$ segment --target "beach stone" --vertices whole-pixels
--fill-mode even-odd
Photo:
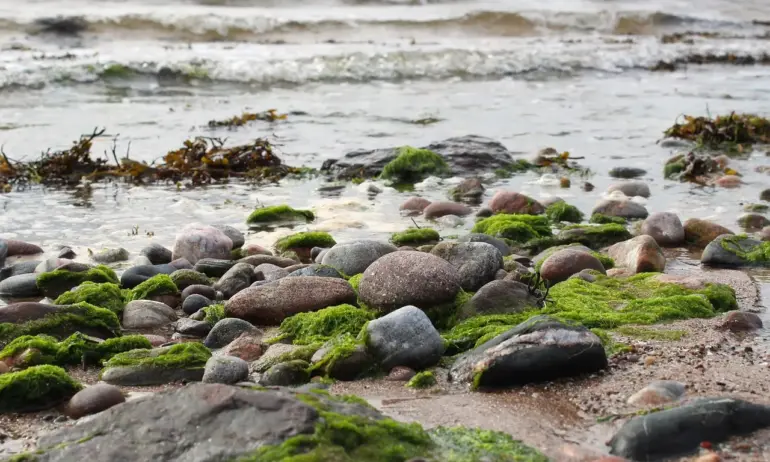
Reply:
[[[101,380],[112,385],[125,386],[149,386],[164,385],[176,382],[196,382],[201,381],[204,372],[203,368],[150,367],[138,366],[118,366],[114,367],[108,367],[104,369],[101,376]],[[171,347],[160,347],[151,351],[164,350]]]
[[[465,216],[473,212],[469,207],[463,204],[452,202],[433,202],[425,208],[423,214],[426,219],[436,219],[446,215]]]
[[[33,273],[29,273],[9,277],[1,281],[0,282],[0,298],[10,299],[19,298],[27,298],[42,297],[42,292],[38,287],[36,281],[39,274]]]
[[[680,382],[668,380],[658,380],[651,383],[628,398],[627,403],[633,405],[642,407],[651,406],[660,406],[677,401],[683,398],[685,394],[685,384]]]
[[[177,270],[193,270],[195,266],[185,258],[178,258],[171,261],[169,265],[173,267]]]
[[[445,215],[435,220],[439,225],[445,228],[456,228],[461,226],[464,224],[464,220],[458,216],[454,215]]]
[[[537,301],[535,297],[530,294],[526,284],[512,280],[495,280],[481,287],[464,306],[460,307],[460,319],[465,319],[480,315],[503,314],[515,314],[536,306]]]
[[[253,256],[248,256],[237,261],[237,263],[246,263],[256,267],[262,264],[269,264],[284,268],[300,263],[298,260],[270,255],[251,255]]]
[[[758,237],[763,241],[770,241],[770,226],[766,226],[758,233]]]
[[[232,243],[232,249],[237,249],[243,247],[245,243],[245,235],[239,230],[231,226],[227,225],[214,225],[214,228],[216,228],[223,232],[227,237],[231,239]]]
[[[160,264],[162,265],[142,266],[136,266],[126,269],[121,276],[120,280],[122,288],[133,288],[145,281],[159,274],[167,274],[169,275],[178,270],[169,264]]]
[[[313,276],[322,277],[339,278],[344,279],[341,273],[333,267],[324,265],[313,264],[297,270],[290,273],[288,276],[293,277]]]
[[[438,363],[444,351],[444,344],[440,335],[424,312],[415,306],[405,306],[370,322],[366,325],[366,345],[368,350],[379,362],[381,367],[387,370],[399,366],[409,367],[416,370],[421,370],[434,365]]]
[[[184,258],[193,264],[203,258],[210,258],[226,260],[230,258],[230,253],[233,247],[233,242],[225,233],[218,229],[213,227],[200,224],[191,224],[186,226],[177,234],[174,245],[172,255],[172,259]]]
[[[39,263],[35,270],[36,273],[43,273],[53,271],[57,269],[65,267],[70,271],[79,272],[88,270],[92,266],[83,263],[73,262],[72,260],[60,258],[49,258]]]
[[[470,233],[459,238],[457,242],[481,242],[486,243],[492,245],[499,250],[501,254],[505,257],[511,254],[511,250],[507,243],[501,239],[486,234],[478,233]]]
[[[473,204],[477,204],[481,203],[481,199],[485,191],[485,188],[480,178],[476,177],[464,179],[461,183],[451,189],[449,193],[452,200],[465,202]]]
[[[196,263],[193,268],[196,271],[204,274],[209,277],[221,277],[227,273],[235,264],[237,263],[231,260],[224,260],[208,258],[203,258]]]
[[[87,387],[75,394],[70,400],[64,409],[64,413],[71,418],[76,419],[101,412],[112,407],[125,402],[125,397],[122,392],[118,387],[104,383],[99,383]]]
[[[254,280],[260,281],[273,282],[288,276],[289,272],[285,269],[271,264],[266,263],[260,265],[253,269]]]
[[[310,266],[312,265],[309,263],[300,263],[295,265],[294,265],[284,268],[287,272],[288,273],[290,274],[296,271],[301,270]]]
[[[0,268],[4,266],[6,258],[7,258],[8,254],[8,247],[7,243],[4,239],[0,238]]]
[[[249,374],[249,366],[247,362],[240,358],[229,356],[221,356],[217,355],[210,357],[206,363],[202,382],[207,383],[211,383],[234,384],[246,380]]]
[[[718,326],[722,329],[728,330],[734,333],[744,333],[758,330],[763,328],[763,323],[761,319],[757,314],[743,311],[732,311],[725,314],[723,322]]]
[[[146,256],[154,265],[171,263],[172,259],[172,251],[161,245],[157,243],[153,243],[141,249],[140,254]]]
[[[348,381],[352,381],[357,379],[371,369],[375,362],[373,358],[369,355],[365,346],[361,345],[357,345],[352,351],[345,354],[345,356],[339,357],[329,364],[322,367],[321,371],[324,375],[337,380]],[[310,363],[314,365],[322,361],[329,352],[332,347],[331,342],[328,342],[312,356]]]
[[[474,388],[493,388],[545,381],[582,374],[596,372],[607,367],[607,358],[600,339],[591,331],[580,325],[569,325],[547,316],[536,316],[460,356],[451,367],[449,375],[451,382],[472,383]]]
[[[77,255],[73,249],[68,246],[64,246],[59,249],[59,250],[57,257],[61,259],[74,259]]]
[[[151,262],[149,258],[143,255],[138,255],[132,262],[132,266],[152,266],[153,263]]]
[[[169,324],[177,319],[177,317],[173,310],[163,303],[149,300],[135,300],[128,303],[124,309],[122,320],[122,326],[126,329],[137,329],[161,327]]]
[[[43,249],[36,245],[23,241],[12,239],[4,240],[0,239],[0,260],[2,260],[2,250],[3,242],[7,248],[6,253],[8,257],[15,256],[25,256],[43,253]]]
[[[766,189],[761,192],[759,197],[760,199],[761,200],[770,202],[770,188],[768,189]]]
[[[609,172],[609,176],[616,178],[635,178],[643,176],[648,172],[644,169],[633,167],[613,167]]]
[[[263,247],[257,244],[249,244],[244,247],[245,254],[248,258],[248,256],[260,255],[273,256],[273,254],[270,250]]]
[[[302,348],[301,346],[281,343],[276,343],[269,346],[262,356],[257,360],[250,363],[250,371],[256,373],[265,373],[269,368],[278,363],[284,358],[296,355]],[[303,359],[310,359],[311,355]]]
[[[310,378],[310,374],[308,371],[309,363],[301,360],[293,360],[274,365],[263,374],[258,383],[263,386],[292,386],[301,385],[309,382]]]
[[[564,248],[555,252],[543,261],[540,271],[541,277],[546,280],[552,285],[566,280],[571,276],[583,270],[592,269],[600,272],[606,275],[606,271],[600,260],[593,255],[582,250],[570,248]]]
[[[649,215],[643,222],[641,228],[641,233],[652,237],[659,245],[664,247],[671,246],[678,246],[684,243],[685,239],[685,233],[684,228],[679,218],[676,214],[669,212],[659,212]]]
[[[737,188],[742,185],[742,181],[740,177],[736,175],[724,175],[724,176],[717,178],[715,182],[716,185],[725,188]]]
[[[128,260],[130,255],[126,249],[122,248],[114,248],[112,249],[104,249],[92,255],[91,259],[97,263],[102,264],[110,264]]]
[[[616,265],[630,270],[633,274],[647,272],[663,272],[665,268],[666,259],[661,248],[651,236],[647,235],[640,235],[629,240],[617,243],[608,248],[608,255],[614,260]]]
[[[250,363],[259,359],[264,354],[268,347],[262,340],[262,333],[257,328],[241,333],[238,337],[218,351],[217,354],[237,357]]]
[[[643,219],[648,216],[648,212],[644,206],[635,202],[628,200],[603,200],[592,209],[592,214],[602,214],[607,216],[620,217],[628,219]]]
[[[249,332],[257,333],[259,330],[248,322],[241,319],[233,318],[225,318],[216,323],[211,330],[203,343],[207,348],[221,348],[227,345],[244,333]]]
[[[530,197],[520,193],[508,191],[498,191],[489,202],[489,206],[493,213],[520,214],[527,214],[536,215],[543,214],[545,210],[544,206]]]
[[[385,378],[388,381],[407,382],[416,375],[416,371],[410,368],[401,366],[393,367]]]
[[[142,334],[143,337],[147,338],[150,343],[153,347],[159,347],[167,342],[166,338],[162,336],[158,335],[146,334]]]
[[[742,228],[753,231],[759,230],[765,227],[770,225],[770,220],[760,214],[754,213],[747,213],[738,218],[738,223]]]
[[[325,265],[331,266],[348,275],[354,275],[362,273],[374,262],[385,255],[389,254],[398,250],[394,245],[385,242],[373,240],[359,240],[350,242],[336,244],[324,254],[321,263]]]
[[[42,318],[58,310],[58,306],[47,304],[31,302],[21,302],[0,306],[0,324],[6,323],[19,324]]]
[[[718,237],[708,244],[704,250],[701,257],[701,262],[705,265],[731,267],[762,265],[767,262],[751,262],[724,248],[723,243],[724,239],[729,239],[729,246],[747,254],[755,249],[763,243],[752,238],[729,235],[723,235]]]
[[[628,182],[615,183],[609,186],[607,190],[607,193],[618,191],[629,197],[641,196],[639,197],[649,198],[651,194],[648,184],[642,181],[626,181]]]
[[[401,205],[399,210],[415,215],[422,214],[426,207],[431,204],[431,201],[421,197],[410,197]]]
[[[462,289],[468,291],[475,291],[494,279],[497,271],[503,268],[503,257],[499,250],[490,244],[479,242],[442,242],[433,247],[430,253],[445,260],[456,269],[459,276]]]
[[[200,295],[212,301],[216,300],[218,297],[217,291],[212,287],[205,285],[195,284],[186,287],[181,293],[181,298],[183,302],[188,298],[193,295]]]
[[[209,278],[204,274],[191,269],[179,269],[169,274],[172,280],[179,290],[183,290],[191,285],[205,285],[210,284]]]
[[[437,305],[453,301],[460,289],[462,280],[457,270],[445,260],[434,255],[418,252],[407,252],[399,251],[383,256],[366,269],[359,285],[359,298],[374,310],[386,313],[407,305],[414,305],[425,309]]]
[[[201,295],[197,294],[192,294],[185,298],[182,304],[182,309],[187,315],[193,314],[197,312],[201,309],[209,306],[213,304],[211,300]]]
[[[33,261],[25,261],[19,262],[7,267],[0,268],[0,281],[1,281],[10,277],[15,276],[34,273],[37,266],[42,262],[35,260]]]
[[[309,277],[285,278],[257,287],[251,287],[243,290],[230,299],[225,305],[227,316],[244,319],[258,325],[277,325],[285,318],[301,312],[315,311],[328,307],[346,303],[351,304],[356,304],[356,294],[348,282],[340,279],[308,276]]]
[[[181,318],[175,322],[175,331],[183,335],[198,338],[206,337],[212,328],[211,324],[203,321],[195,320],[188,318]]]
[[[590,283],[596,282],[597,276],[593,272],[593,270],[585,269],[569,277],[568,279],[578,278]]]
[[[733,436],[747,434],[760,429],[770,427],[770,407],[736,399],[724,397],[700,399],[692,403],[677,408],[659,411],[635,417],[626,422],[610,440],[611,454],[634,460],[662,460],[697,451],[702,442],[719,443]]]
[[[255,268],[248,264],[244,263],[237,263],[229,270],[214,284],[213,288],[222,293],[225,299],[229,299],[240,291],[249,287],[255,277]]]
[[[734,234],[732,231],[718,224],[709,221],[692,218],[685,221],[683,226],[685,234],[685,239],[687,243],[701,248],[705,247],[711,242],[719,236],[726,234]]]

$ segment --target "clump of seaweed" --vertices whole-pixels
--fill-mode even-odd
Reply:
[[[212,120],[208,122],[208,126],[212,128],[222,127],[233,128],[243,126],[252,121],[262,121],[273,122],[287,119],[287,114],[282,114],[278,113],[277,109],[269,109],[265,111],[256,113],[244,112],[240,115],[228,119],[220,120]]]
[[[770,143],[770,120],[753,114],[740,114],[733,112],[727,115],[719,116],[714,118],[706,117],[684,116],[684,123],[676,123],[664,132],[665,138],[678,138],[695,142],[698,148],[709,149],[725,149],[742,152],[747,145]]]
[[[724,175],[738,175],[738,172],[722,165],[715,159],[706,155],[700,155],[690,152],[691,153],[677,155],[669,159],[664,166],[664,174],[665,178],[691,182],[704,185],[709,184]]]
[[[757,65],[766,65],[770,64],[770,54],[764,53],[758,56],[750,55],[739,55],[732,53],[723,53],[719,54],[711,53],[701,54],[692,54],[669,61],[660,61],[649,69],[653,71],[663,71],[672,72],[679,68],[679,66],[690,64],[699,65],[714,64],[746,66]]]

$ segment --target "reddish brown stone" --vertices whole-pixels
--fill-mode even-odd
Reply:
[[[684,222],[685,238],[686,242],[697,247],[704,247],[707,245],[717,237],[724,234],[734,234],[732,231],[718,224],[709,221],[692,218]]]
[[[489,206],[491,210],[495,213],[524,214],[530,214],[535,215],[545,213],[545,208],[539,202],[525,195],[519,193],[508,191],[498,191],[490,201]]]
[[[395,381],[404,382],[408,381],[416,375],[416,373],[413,369],[406,367],[401,366],[392,368],[385,380],[391,381]]]
[[[629,240],[615,244],[608,249],[608,254],[615,261],[616,265],[629,269],[634,273],[653,272],[662,272],[665,268],[666,260],[661,248],[656,242],[654,238],[648,235],[641,235]]]
[[[410,197],[400,206],[400,210],[412,214],[419,214],[423,212],[431,203],[430,201],[424,198],[420,197]]]
[[[261,357],[267,349],[267,345],[262,342],[262,336],[251,332],[245,332],[228,344],[218,353],[227,356],[234,356],[249,362],[255,361]]]
[[[726,314],[724,321],[720,324],[720,328],[728,330],[734,333],[744,333],[763,328],[763,323],[759,316],[753,313],[738,311],[733,311]]]
[[[566,248],[555,252],[544,261],[541,266],[540,273],[543,278],[553,284],[567,280],[572,275],[580,272],[585,269],[593,269],[605,274],[605,269],[600,261],[594,256],[589,253],[579,250]]]
[[[715,183],[717,186],[731,189],[741,187],[742,181],[740,177],[733,175],[726,175],[717,179]]]
[[[8,247],[8,256],[16,256],[33,255],[43,253],[43,251],[39,246],[19,240],[10,239],[5,241]]]
[[[469,207],[463,204],[452,202],[433,202],[424,209],[424,215],[426,219],[436,219],[448,215],[465,216],[471,213],[472,211]]]

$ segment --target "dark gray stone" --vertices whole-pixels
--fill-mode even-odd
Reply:
[[[218,229],[223,232],[226,236],[230,238],[232,242],[232,248],[235,249],[241,248],[245,243],[245,237],[243,233],[237,229],[231,226],[227,225],[215,225],[214,227]]]
[[[182,304],[182,309],[187,315],[193,314],[197,312],[201,309],[209,306],[213,304],[211,300],[201,295],[197,294],[193,294],[185,298]]]
[[[308,371],[309,363],[301,360],[294,360],[274,365],[263,374],[259,381],[260,385],[265,386],[292,386],[306,384],[310,379],[310,375]]]
[[[509,314],[518,313],[537,306],[537,299],[529,293],[526,284],[511,280],[496,280],[487,284],[477,291],[469,301],[464,306],[460,307],[460,318],[464,319],[479,315],[504,314]]]
[[[323,254],[321,263],[336,268],[343,273],[351,276],[362,273],[374,262],[383,256],[398,250],[395,246],[389,243],[373,240],[359,240],[355,241],[337,244]]]
[[[669,212],[660,212],[652,214],[646,218],[642,224],[641,230],[641,234],[645,234],[650,236],[656,241],[659,246],[678,246],[683,244],[685,240],[685,232],[682,223],[676,214]]]
[[[482,242],[442,242],[433,247],[431,254],[444,259],[456,269],[460,277],[462,290],[475,291],[494,279],[497,271],[503,268],[503,255],[497,248],[490,244]]]
[[[607,216],[620,217],[628,219],[642,219],[647,218],[648,212],[644,206],[635,202],[628,200],[603,200],[592,209],[592,214],[602,214]]]
[[[221,277],[229,271],[229,270],[237,263],[231,260],[224,260],[208,258],[205,258],[200,260],[195,264],[193,269],[210,277]]]
[[[168,264],[159,264],[161,265],[145,266],[135,266],[127,269],[121,276],[121,286],[124,288],[133,288],[145,281],[159,274],[171,274],[178,269]]]
[[[212,356],[206,363],[205,369],[202,381],[205,383],[211,383],[234,384],[246,380],[249,373],[249,366],[247,362],[239,358],[231,356]]]
[[[189,318],[181,318],[175,322],[175,330],[182,335],[199,338],[206,337],[212,328],[211,324],[203,321],[194,320]]]
[[[213,287],[218,291],[222,292],[225,299],[229,299],[242,290],[250,286],[254,278],[255,269],[251,265],[244,263],[237,263],[225,273]]]
[[[172,251],[157,243],[153,243],[143,248],[140,253],[148,258],[154,265],[163,264],[169,264],[172,260]]]
[[[530,319],[459,357],[450,369],[450,379],[455,382],[471,383],[474,388],[493,388],[545,381],[587,373],[592,373],[607,367],[607,357],[600,339],[593,333],[584,327],[576,325],[568,325],[547,316],[538,316]]]
[[[127,329],[135,329],[152,328],[164,326],[176,320],[176,315],[172,309],[163,303],[149,300],[135,300],[128,303],[124,309],[122,320],[122,326]]]
[[[8,253],[8,246],[7,242],[3,239],[0,239],[0,267],[4,266],[5,262],[6,257],[7,259]]]
[[[20,262],[8,267],[0,268],[0,281],[1,281],[10,277],[15,276],[26,274],[34,273],[38,265],[39,265],[43,262],[35,260],[33,261],[26,261]]]
[[[75,394],[70,400],[64,409],[64,413],[68,416],[75,419],[88,415],[96,414],[116,405],[125,402],[125,398],[119,387],[103,383],[99,383],[87,387]]]
[[[340,278],[345,279],[342,275],[338,270],[330,266],[314,264],[301,269],[299,269],[287,275],[292,277],[305,276],[315,276],[319,277]]]
[[[756,249],[762,242],[753,238],[743,237],[739,237],[732,235],[721,235],[708,244],[704,250],[701,257],[701,262],[705,265],[727,267],[754,266],[765,266],[770,264],[768,261],[750,261],[724,248],[723,243],[724,239],[729,239],[729,243],[725,243],[728,247],[733,248],[744,255]]]
[[[444,351],[444,345],[443,340],[425,313],[415,306],[405,306],[377,319],[369,322],[366,327],[367,331],[366,345],[369,352],[379,361],[382,369],[389,370],[397,366],[404,366],[419,370],[432,366],[438,363]]]
[[[92,260],[100,264],[109,264],[129,260],[129,253],[126,249],[122,248],[114,248],[112,249],[104,249],[96,253],[91,256]]]
[[[212,301],[218,300],[218,295],[216,290],[212,287],[205,285],[195,284],[187,287],[181,292],[181,298],[183,302],[189,297],[193,295],[200,295]]]
[[[254,330],[258,330],[251,324],[243,320],[235,318],[225,318],[216,323],[208,334],[203,344],[209,348],[221,348],[227,345],[243,333]]]
[[[39,274],[29,273],[9,277],[9,278],[0,281],[0,298],[12,299],[40,297],[42,296],[42,291],[37,287],[36,280]]]
[[[615,167],[610,170],[609,173],[610,176],[616,178],[635,178],[643,176],[648,172],[644,169],[632,167]]]
[[[74,251],[73,249],[68,246],[63,246],[59,251],[57,255],[58,258],[69,259],[74,259],[77,255]]]
[[[476,233],[471,233],[466,235],[459,238],[457,242],[481,242],[486,243],[492,245],[499,250],[504,257],[511,254],[510,248],[506,242],[501,239],[486,234]]]

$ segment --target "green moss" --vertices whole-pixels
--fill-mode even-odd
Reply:
[[[59,296],[53,303],[57,305],[68,305],[85,302],[95,306],[108,309],[116,313],[121,313],[125,305],[132,297],[131,291],[122,290],[117,284],[109,283],[102,283],[84,282],[83,284]]]
[[[132,291],[132,300],[141,300],[163,295],[175,295],[179,293],[179,291],[176,285],[170,276],[166,274],[160,274],[150,278],[136,286]]]
[[[548,218],[544,216],[540,216],[520,214],[499,214],[494,216],[480,220],[473,227],[472,232],[477,233],[482,233],[506,239],[514,242],[521,243],[537,238],[547,236],[551,236],[552,232]]]
[[[108,283],[119,284],[119,280],[114,271],[108,267],[100,265],[83,272],[74,272],[61,269],[40,274],[36,280],[37,287],[48,297],[55,298],[67,291],[88,281],[98,283]]]
[[[592,328],[591,331],[599,337],[605,350],[607,356],[610,357],[620,353],[631,351],[631,346],[621,342],[617,342],[606,329]]]
[[[581,244],[594,250],[611,245],[615,243],[631,239],[631,234],[623,225],[617,224],[606,224],[602,225],[571,225],[567,226],[556,236],[531,240],[525,244],[526,249],[532,252],[538,253],[551,247],[570,244]]]
[[[602,214],[598,213],[594,213],[590,218],[589,222],[593,224],[612,224],[612,223],[621,225],[625,225],[627,222],[626,218],[620,217],[609,216]]]
[[[391,236],[391,242],[397,246],[416,246],[434,243],[437,243],[440,239],[439,233],[431,228],[410,228],[405,231],[396,233]]]
[[[538,273],[542,265],[545,260],[556,252],[556,251],[572,247],[578,246],[581,244],[567,244],[569,245],[564,245],[552,247],[546,250],[544,254],[544,257],[535,264],[534,268]],[[602,254],[598,252],[589,250],[588,252],[595,257],[601,262],[605,269],[610,269],[614,267],[614,260],[610,257],[606,255]]]
[[[225,307],[223,304],[214,304],[216,305],[211,305],[202,309],[204,312],[205,316],[203,320],[209,324],[214,325],[221,320],[226,318]]]
[[[60,339],[67,337],[76,332],[82,332],[107,337],[116,336],[120,331],[120,324],[115,312],[82,302],[74,305],[62,307],[42,318],[19,324],[4,323],[0,325],[0,347],[3,347],[19,336],[44,334]]]
[[[334,369],[337,362],[343,359],[350,357],[363,343],[350,333],[344,333],[333,338],[329,344],[324,346],[329,348],[320,361],[316,362],[310,369],[310,372],[321,371],[324,375],[328,375]]]
[[[440,330],[449,329],[456,324],[458,316],[463,306],[473,297],[474,293],[470,292],[466,292],[461,289],[456,295],[454,300],[450,302],[428,307],[420,307],[431,321],[435,328]]]
[[[644,340],[674,341],[678,341],[688,335],[688,332],[684,330],[660,330],[635,326],[621,326],[615,330],[619,333],[619,334]]]
[[[583,221],[584,217],[583,213],[578,208],[563,201],[559,201],[547,206],[545,214],[554,223],[561,222],[565,222],[579,223]]]
[[[743,209],[747,212],[761,213],[765,213],[769,211],[770,211],[770,206],[769,206],[765,204],[746,204]]]
[[[46,409],[59,404],[68,399],[80,390],[82,386],[67,375],[66,371],[59,367],[48,365],[42,365],[29,368],[23,371],[4,374],[0,375],[0,412],[22,412]]]
[[[451,428],[445,427],[438,427],[429,432],[437,448],[433,451],[434,460],[444,462],[548,462],[548,458],[537,451],[512,438],[509,434],[487,430],[458,427]]]
[[[298,248],[311,248],[316,247],[329,248],[336,244],[336,242],[330,234],[326,232],[300,232],[282,238],[277,241],[273,247],[280,252],[284,252],[291,249]]]
[[[351,277],[347,280],[355,292],[358,293],[358,288],[360,284],[363,275],[364,274],[360,273]]]
[[[167,348],[151,349],[138,349],[120,353],[114,356],[109,360],[104,363],[105,367],[133,366],[142,366],[162,368],[178,368],[193,369],[204,368],[207,361],[211,356],[211,352],[203,344],[195,342],[184,342]]]
[[[418,373],[407,382],[405,386],[411,388],[419,389],[428,388],[434,386],[437,382],[433,372],[431,371],[423,371]]]
[[[744,235],[734,235],[722,239],[720,243],[723,249],[750,263],[761,265],[770,265],[770,242],[765,241],[755,246],[749,251],[745,251],[742,246],[742,241],[746,240],[748,236]]]
[[[124,79],[132,77],[136,75],[136,71],[129,67],[121,64],[111,64],[106,66],[99,72],[99,76],[103,78],[107,78]]]
[[[246,221],[247,224],[264,224],[290,222],[299,221],[310,222],[315,219],[315,215],[310,210],[298,210],[286,205],[279,205],[266,207],[256,209],[249,215]]]
[[[375,319],[373,313],[350,305],[345,304],[326,308],[315,312],[299,313],[284,320],[279,329],[282,338],[291,338],[294,344],[305,345],[322,342],[347,334],[357,335],[369,320]]]
[[[685,160],[683,155],[678,155],[668,160],[664,166],[664,177],[668,179],[674,179],[685,170],[686,166]]]
[[[442,335],[446,347],[445,355],[454,355],[476,347],[514,327],[537,313],[537,309],[532,311],[513,314],[482,315],[473,317],[460,322]]]
[[[500,178],[507,178],[517,173],[525,172],[531,170],[539,168],[538,166],[526,160],[522,159],[517,159],[516,161],[502,168],[499,168],[494,171],[495,175]]]
[[[181,288],[183,289],[191,285],[199,284],[204,285],[210,285],[211,283],[209,277],[204,274],[194,270],[188,269],[181,269],[176,271],[175,271],[170,275],[170,279],[174,285],[175,288]],[[152,277],[154,278],[162,275]]]
[[[399,182],[416,182],[421,180],[430,175],[442,175],[450,172],[449,166],[441,156],[427,149],[419,149],[408,146],[402,146],[399,150],[396,158],[384,166],[380,178],[392,180]]]
[[[27,335],[16,338],[0,352],[0,360],[16,356],[28,349],[37,350],[37,354],[28,356],[29,359],[22,364],[15,362],[14,367],[26,367],[44,364],[51,364],[63,366],[83,364],[81,363],[98,364],[119,353],[139,348],[152,348],[146,337],[139,335],[112,338],[99,342],[80,333],[76,333],[61,342],[52,337],[44,335],[31,336]]]

